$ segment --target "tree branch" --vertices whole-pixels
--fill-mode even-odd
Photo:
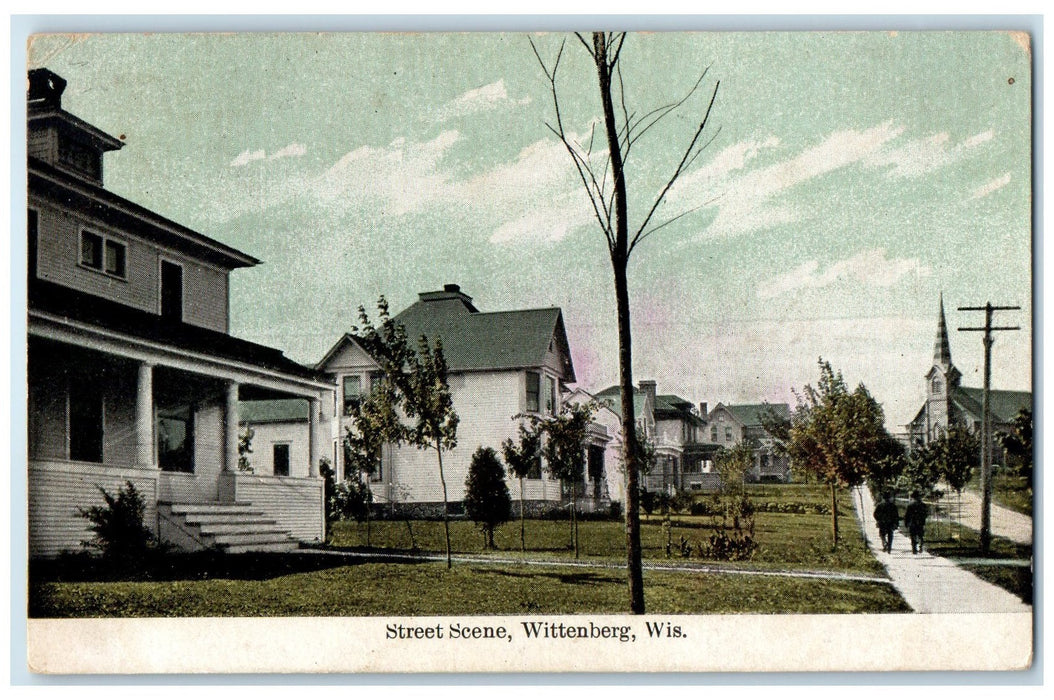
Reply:
[[[631,242],[629,248],[630,253],[639,241],[654,213],[664,200],[668,192],[674,183],[679,178],[692,154],[696,144],[707,124],[720,84],[720,80],[716,84],[703,119],[693,136],[679,164],[658,196]]]

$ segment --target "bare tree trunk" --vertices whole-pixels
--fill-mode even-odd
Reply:
[[[452,568],[451,549],[449,525],[447,488],[443,469],[442,456],[442,450],[437,440],[436,446],[440,479],[441,483],[443,498],[443,520],[445,540],[446,561],[448,569]]]
[[[838,521],[837,496],[837,487],[835,482],[831,480],[830,484],[831,506],[831,519],[833,538],[833,544],[832,549],[836,548],[839,540]]]
[[[639,511],[637,438],[633,404],[632,345],[628,289],[627,268],[629,252],[626,185],[621,147],[612,96],[611,69],[607,54],[607,46],[603,32],[594,32],[593,37],[594,60],[598,70],[598,79],[611,167],[615,219],[614,246],[610,251],[615,283],[619,345],[619,354],[623,449],[627,473],[626,526],[628,581],[631,613],[643,614],[645,609]]]
[[[571,504],[573,528],[573,543],[575,558],[579,559],[578,526],[576,504],[576,500],[577,484],[573,482],[572,487]]]
[[[525,506],[524,501],[524,480],[521,476],[519,480],[520,484],[521,499],[520,500],[520,514],[521,536],[521,553],[525,553],[525,521],[524,510]]]

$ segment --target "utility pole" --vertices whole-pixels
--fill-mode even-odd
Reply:
[[[994,306],[987,301],[984,307],[957,307],[961,311],[985,311],[985,327],[959,327],[958,331],[976,331],[983,332],[984,358],[982,415],[981,458],[981,475],[982,497],[980,540],[982,554],[988,554],[991,540],[991,529],[990,520],[992,485],[992,433],[990,405],[991,348],[994,341],[992,331],[1018,331],[1021,327],[997,327],[992,325],[994,311],[1003,311],[1020,310],[1020,306]]]

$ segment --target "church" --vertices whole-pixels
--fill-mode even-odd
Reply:
[[[926,388],[926,401],[907,428],[911,445],[925,445],[941,436],[950,424],[964,424],[974,431],[980,431],[982,422],[983,389],[960,386],[961,373],[952,362],[942,296],[939,303],[938,329],[935,341],[933,365],[925,376]],[[993,433],[1008,432],[1012,421],[1021,409],[1032,410],[1032,392],[990,389],[990,408]],[[993,454],[994,462],[1002,462],[1002,454]]]

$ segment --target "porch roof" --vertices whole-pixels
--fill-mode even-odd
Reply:
[[[27,298],[29,311],[38,311],[59,316],[69,320],[96,326],[147,341],[169,345],[179,349],[237,361],[301,378],[322,381],[320,374],[285,357],[281,351],[215,331],[181,322],[177,322],[103,298],[39,279],[29,281]]]

